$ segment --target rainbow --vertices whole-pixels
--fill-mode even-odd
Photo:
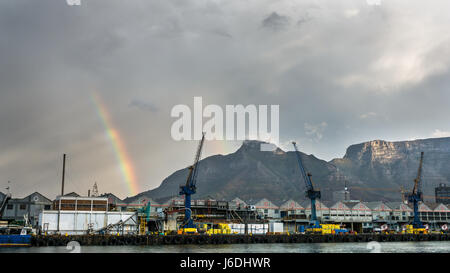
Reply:
[[[133,166],[132,162],[129,157],[127,153],[125,144],[123,140],[118,132],[114,127],[111,121],[110,115],[101,99],[98,94],[94,92],[92,95],[92,99],[96,107],[98,115],[100,118],[105,128],[107,136],[111,143],[123,177],[129,189],[129,193],[132,195],[135,195],[139,193],[139,189],[135,172]]]

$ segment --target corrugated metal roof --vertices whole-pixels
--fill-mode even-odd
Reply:
[[[304,207],[294,200],[292,199],[286,201],[282,204],[281,204],[280,208],[287,209],[304,209]]]

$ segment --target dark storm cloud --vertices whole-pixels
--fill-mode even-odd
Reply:
[[[154,105],[152,103],[141,101],[137,99],[133,99],[129,104],[130,107],[136,107],[139,109],[151,112],[155,112],[158,111],[158,108]]]
[[[169,134],[173,120],[170,116],[171,108],[178,103],[193,107],[193,96],[202,96],[204,104],[255,104],[280,105],[280,140],[284,150],[290,150],[289,140],[296,140],[301,150],[328,160],[343,155],[347,145],[373,139],[397,140],[446,134],[450,131],[448,119],[450,115],[448,86],[450,54],[448,4],[431,5],[418,1],[382,1],[381,6],[370,6],[364,1],[209,1],[151,1],[139,0],[83,1],[80,7],[68,7],[64,1],[42,0],[0,1],[0,186],[11,180],[13,193],[23,195],[38,190],[51,197],[59,193],[62,153],[68,153],[67,189],[83,194],[96,180],[100,191],[114,192],[123,198],[129,194],[93,95],[98,94],[114,128],[123,141],[136,172],[141,190],[156,187],[170,173],[191,164],[196,142],[174,142]],[[214,145],[205,145],[205,156],[226,151],[216,150]]]
[[[269,29],[274,30],[279,30],[284,28],[288,26],[290,22],[290,18],[286,16],[280,15],[276,12],[272,12],[271,14],[262,20],[262,26]]]
[[[227,32],[227,31],[220,29],[213,29],[215,30],[211,30],[211,33],[227,38],[232,38],[232,35]]]

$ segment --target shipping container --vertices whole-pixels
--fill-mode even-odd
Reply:
[[[269,225],[269,232],[277,233],[281,233],[285,231],[284,230],[283,223],[279,222],[271,222]]]

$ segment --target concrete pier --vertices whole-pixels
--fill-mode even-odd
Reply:
[[[373,241],[384,242],[421,241],[450,241],[450,234],[362,234],[354,235],[350,234],[346,235],[316,235],[297,234],[293,235],[210,235],[168,235],[164,236],[160,235],[130,235],[124,236],[102,235],[75,235],[71,236],[51,235],[40,235],[32,237],[32,246],[65,246],[71,241],[76,241],[83,245],[107,246],[130,245],[165,245],[188,244],[242,244],[265,243],[318,243],[367,242]]]

